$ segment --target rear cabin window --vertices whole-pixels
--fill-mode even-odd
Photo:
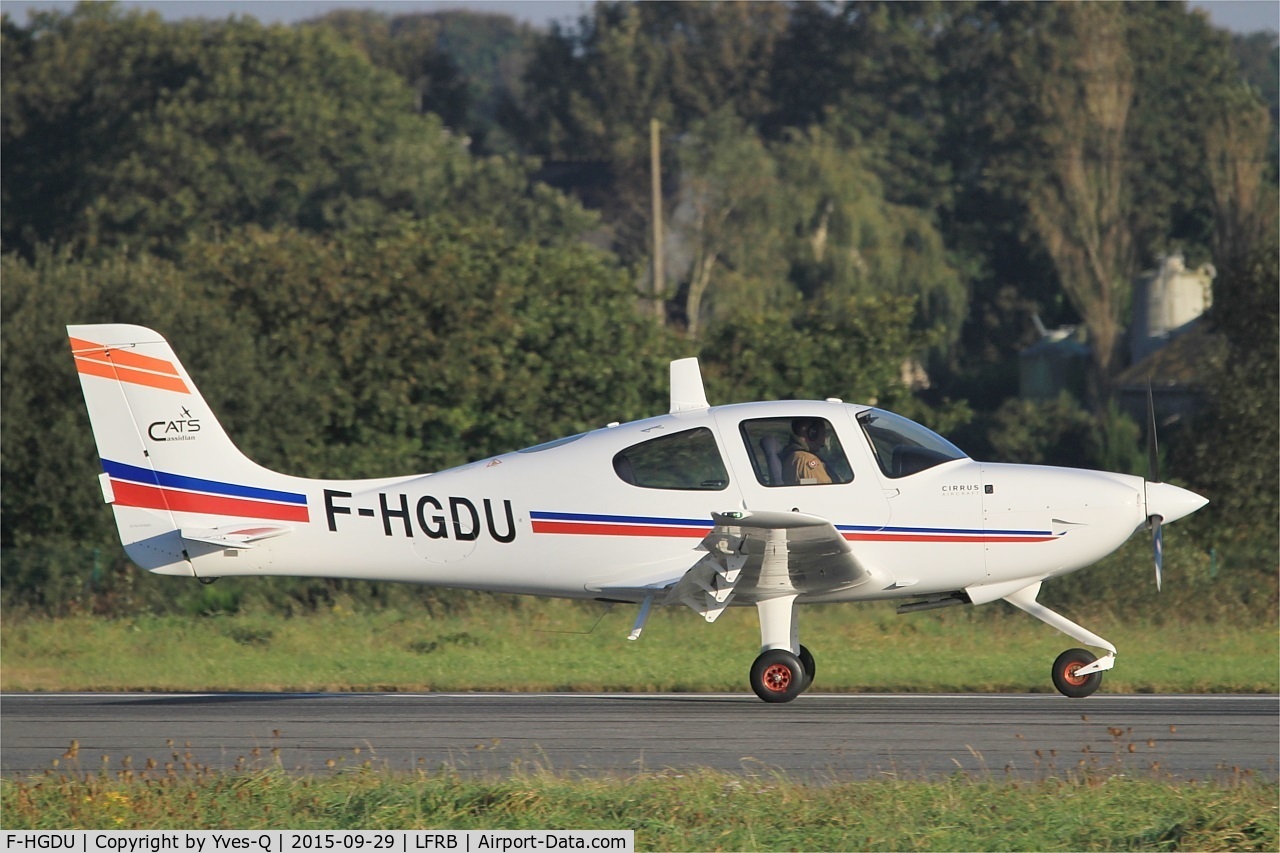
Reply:
[[[727,488],[729,480],[727,471],[711,431],[706,428],[698,428],[655,438],[632,446],[615,455],[613,462],[615,472],[625,482],[639,487],[656,489],[717,491]]]
[[[844,484],[853,481],[853,472],[839,439],[829,421],[821,418],[770,418],[741,421],[740,430],[759,482],[767,487],[809,485]]]

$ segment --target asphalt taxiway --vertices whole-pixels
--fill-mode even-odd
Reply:
[[[6,694],[0,697],[0,771],[7,775],[154,768],[237,770],[270,767],[303,773],[355,767],[437,770],[446,767],[464,774],[502,774],[543,769],[567,774],[616,775],[713,769],[748,774],[783,772],[793,778],[817,781],[883,777],[924,778],[963,772],[993,778],[1037,778],[1083,771],[1180,778],[1208,779],[1247,775],[1275,781],[1280,750],[1280,697],[1233,695],[1097,695],[1078,701],[1055,695],[806,694],[788,705],[768,706],[749,694],[134,694]]]

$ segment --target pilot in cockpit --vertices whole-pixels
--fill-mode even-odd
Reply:
[[[832,484],[833,480],[828,467],[820,453],[827,440],[827,423],[819,418],[801,418],[791,421],[792,433],[790,443],[782,450],[781,459],[783,476],[785,485],[801,485]]]

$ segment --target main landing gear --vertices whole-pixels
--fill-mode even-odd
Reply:
[[[1035,601],[1041,586],[1040,582],[1036,583],[1004,598],[1010,603],[1080,642],[1105,649],[1109,653],[1100,659],[1087,650],[1078,648],[1065,651],[1054,661],[1051,672],[1053,684],[1060,693],[1071,698],[1081,698],[1089,696],[1098,690],[1102,682],[1102,673],[1114,666],[1117,651],[1114,645]]]
[[[784,595],[758,602],[763,650],[751,667],[750,676],[751,687],[759,698],[768,703],[784,703],[793,700],[812,684],[816,671],[816,665],[812,653],[798,642],[798,625],[794,607],[795,595]]]

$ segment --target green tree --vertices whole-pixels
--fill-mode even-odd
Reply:
[[[570,29],[554,26],[536,48],[525,77],[522,129],[534,153],[545,158],[603,164],[609,172],[609,187],[597,195],[617,251],[628,263],[635,263],[649,251],[650,212],[649,122],[656,117],[662,124],[666,144],[664,170],[668,176],[675,173],[671,144],[694,124],[725,108],[751,124],[772,109],[769,91],[770,59],[789,12],[781,3],[656,3],[598,3]]]
[[[954,342],[965,313],[966,292],[940,234],[927,211],[890,202],[868,161],[874,157],[863,148],[843,140],[847,132],[814,126],[805,133],[793,132],[777,146],[781,184],[790,203],[789,218],[780,228],[790,237],[787,247],[791,283],[808,298],[831,301],[853,296],[891,295],[910,298],[916,306],[915,327],[938,332],[931,339],[942,348]]]
[[[263,461],[306,476],[383,476],[399,471],[436,470],[652,411],[665,386],[660,330],[633,318],[627,277],[607,256],[580,244],[546,245],[493,227],[438,217],[419,223],[401,221],[374,230],[346,231],[325,239],[296,232],[248,232],[235,240],[204,244],[183,255],[188,269],[254,338],[253,360],[272,367],[262,389],[230,410],[243,429],[271,442],[255,449]],[[251,426],[271,422],[269,435]],[[296,399],[299,405],[281,406],[281,399]]]
[[[200,301],[182,271],[170,262],[143,256],[132,260],[120,254],[96,263],[81,262],[63,251],[41,250],[32,264],[9,254],[0,259],[0,313],[0,388],[5,416],[4,430],[0,432],[0,478],[7,486],[0,511],[0,547],[21,547],[53,539],[73,540],[90,545],[119,545],[95,484],[100,470],[67,339],[66,324],[143,321],[164,329],[194,333],[192,360],[200,365],[202,345],[215,339],[231,350],[248,343],[215,305]]]
[[[1207,405],[1202,415],[1193,421],[1175,449],[1175,470],[1187,478],[1191,487],[1211,500],[1204,524],[1211,526],[1207,534],[1220,543],[1251,541],[1263,544],[1262,556],[1273,583],[1277,540],[1276,520],[1280,515],[1280,424],[1276,414],[1280,409],[1280,351],[1276,331],[1280,326],[1280,311],[1276,296],[1280,275],[1280,247],[1273,232],[1256,247],[1247,261],[1221,271],[1214,283],[1214,304],[1209,316],[1210,328],[1222,337],[1226,345],[1212,363],[1205,365]]]
[[[436,112],[448,127],[469,137],[472,152],[520,152],[522,142],[511,132],[520,127],[518,107],[523,89],[522,78],[538,37],[536,31],[508,15],[458,9],[427,13],[393,14],[366,9],[341,9],[302,24],[329,29],[358,47],[374,65],[395,72],[416,95],[419,112]]]
[[[679,200],[670,222],[673,238],[686,245],[691,258],[679,295],[688,337],[697,339],[705,317],[723,316],[730,311],[750,311],[758,315],[787,295],[785,258],[781,242],[783,234],[778,226],[787,211],[775,162],[758,136],[725,107],[700,122],[695,122],[679,144]]]
[[[477,160],[436,116],[415,114],[413,93],[392,74],[375,68],[357,51],[324,28],[263,27],[252,19],[166,24],[156,14],[122,13],[90,3],[67,15],[38,15],[27,30],[4,27],[3,238],[5,247],[29,254],[38,242],[171,248],[191,234],[207,234],[249,223],[321,230],[374,223],[394,211],[423,216],[442,209],[541,230],[544,238],[590,225],[579,209],[530,183],[532,165],[512,158]]]
[[[1119,344],[1130,306],[1131,280],[1135,271],[1131,198],[1125,173],[1127,124],[1134,93],[1133,71],[1126,47],[1122,7],[1103,4],[1078,4],[1058,7],[1065,29],[1062,50],[1051,59],[1052,65],[1040,91],[1048,121],[1042,132],[1044,180],[1028,187],[1027,204],[1033,226],[1057,270],[1058,279],[1088,329],[1093,367],[1091,389],[1096,404],[1108,398],[1111,376],[1119,362]]]
[[[937,136],[937,154],[950,163],[951,203],[937,209],[939,228],[971,288],[971,306],[952,376],[941,380],[960,384],[957,389],[989,408],[1017,388],[1008,365],[1017,351],[1036,340],[1031,315],[1037,312],[1048,326],[1078,322],[1083,315],[1063,288],[1046,239],[1032,227],[1029,195],[1059,185],[1052,171],[1063,159],[1053,136],[1079,136],[1064,128],[1044,93],[1062,89],[1088,55],[1074,46],[1061,18],[1106,7],[1117,14],[1133,88],[1119,163],[1112,170],[1121,197],[1128,199],[1125,221],[1134,264],[1142,265],[1177,247],[1196,263],[1206,260],[1213,226],[1212,197],[1205,174],[1204,129],[1227,90],[1238,85],[1225,35],[1209,26],[1204,15],[1181,4],[1023,4],[949,3],[934,11],[942,17],[929,26],[922,7],[916,24],[935,39],[934,52],[940,71],[937,94],[946,118]],[[1097,173],[1105,167],[1086,154],[1083,165]]]
[[[1240,65],[1241,72],[1249,85],[1256,87],[1271,113],[1273,121],[1280,120],[1280,42],[1277,32],[1264,30],[1247,34],[1236,34],[1232,36],[1233,53]]]
[[[1213,259],[1223,269],[1236,270],[1244,269],[1251,255],[1276,228],[1277,198],[1275,183],[1266,177],[1268,148],[1274,143],[1275,127],[1268,110],[1252,92],[1240,85],[1215,106],[1214,119],[1205,129],[1204,143],[1207,169],[1214,202]]]
[[[1089,412],[1065,390],[1056,399],[1045,401],[1009,399],[993,412],[981,416],[965,430],[966,447],[975,457],[990,461],[1081,468],[1146,475],[1147,457],[1138,426],[1112,402],[1101,414]]]
[[[928,349],[936,335],[913,329],[914,301],[907,297],[858,295],[800,303],[787,313],[773,317],[738,315],[710,327],[700,349],[709,398],[719,403],[769,399],[823,399],[834,396],[850,401],[881,405],[942,430],[951,430],[969,419],[968,407],[946,401],[934,409],[915,399],[903,378],[904,355]]]
[[[966,3],[854,1],[838,4],[799,3],[792,13],[785,36],[780,41],[771,72],[772,99],[777,108],[767,121],[771,136],[781,136],[790,128],[824,125],[834,116],[855,135],[859,149],[882,183],[887,198],[894,203],[927,209],[949,205],[951,178],[948,158],[939,147],[948,113],[941,91],[945,70],[939,59],[940,42]]]
[[[509,123],[519,127],[518,110],[525,97],[523,77],[533,53],[538,34],[533,28],[506,15],[494,14],[458,9],[433,13],[440,27],[439,46],[459,68],[467,84],[470,104],[468,130],[475,140],[473,147],[481,151],[520,152],[524,147],[524,140],[511,132]]]
[[[1180,249],[1195,265],[1209,259],[1214,221],[1212,194],[1205,168],[1204,137],[1222,102],[1242,84],[1242,73],[1232,54],[1230,35],[1210,25],[1207,15],[1182,4],[1126,4],[1128,48],[1134,71],[1135,95],[1131,113],[1126,171],[1133,203],[1132,224],[1136,254],[1141,263],[1151,263],[1156,257]]]
[[[442,26],[438,17],[424,14],[393,16],[369,9],[340,9],[303,24],[304,28],[314,27],[329,30],[356,47],[375,66],[394,72],[415,95],[415,108],[420,113],[431,112],[439,116],[448,128],[462,129],[467,119],[469,94],[468,86],[452,56],[441,48]]]
[[[5,491],[0,524],[5,548],[51,537],[96,541],[111,539],[95,481],[99,469],[66,340],[64,323],[133,322],[151,326],[167,336],[240,449],[261,464],[296,475],[338,477],[384,476],[435,470],[665,409],[667,341],[656,325],[635,320],[627,275],[606,255],[580,244],[548,245],[491,226],[463,224],[449,217],[322,236],[291,230],[242,229],[216,241],[190,240],[174,262],[119,252],[95,261],[42,251],[34,263],[5,256],[0,369],[7,426],[0,436],[4,482],[30,485]]]

